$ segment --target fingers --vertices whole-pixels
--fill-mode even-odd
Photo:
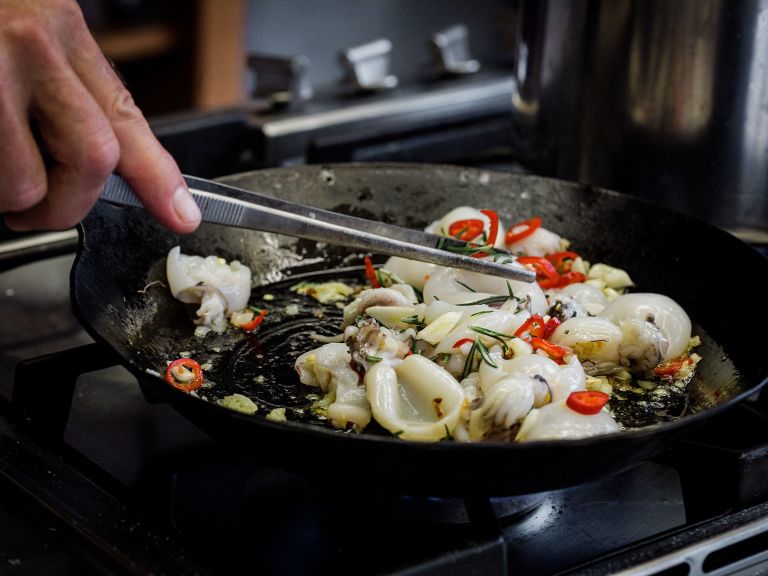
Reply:
[[[176,163],[154,136],[147,122],[135,104],[130,94],[104,57],[87,30],[80,30],[80,40],[72,44],[70,50],[70,59],[76,72],[100,106],[110,123],[122,150],[116,171],[130,182],[136,193],[152,216],[169,229],[183,233],[191,232],[199,226],[201,216],[195,201],[189,193]]]
[[[67,228],[82,219],[96,200],[108,174],[115,170],[130,182],[150,213],[165,226],[177,232],[190,232],[200,224],[200,213],[185,185],[176,163],[157,141],[140,111],[94,41],[74,0],[4,0],[0,5],[0,212],[4,212],[7,225],[15,230]],[[30,114],[39,129],[39,139],[52,161],[45,166],[29,126]]]
[[[6,223],[14,230],[24,230],[37,228],[60,229],[71,227],[84,217],[98,197],[105,179],[117,164],[120,157],[120,147],[108,120],[98,104],[68,65],[58,46],[44,35],[31,36],[25,45],[26,61],[34,61],[38,67],[26,75],[29,87],[29,112],[38,122],[42,143],[54,161],[48,169],[46,182],[40,182],[40,174],[45,175],[39,153],[35,156],[28,148],[32,135],[20,133],[27,145],[22,147],[22,161],[37,167],[36,171],[30,173],[33,184],[25,183],[17,190],[31,189],[28,202],[25,200],[10,208],[15,210],[6,216]]]
[[[32,207],[44,198],[47,190],[47,180],[44,166],[28,124],[26,107],[18,96],[7,91],[1,91],[0,96],[0,176],[0,212],[22,211]]]

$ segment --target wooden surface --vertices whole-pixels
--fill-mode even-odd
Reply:
[[[201,110],[240,103],[245,99],[244,84],[246,56],[245,34],[246,12],[246,0],[199,0],[197,17],[198,27],[196,36],[195,85],[194,107]]]

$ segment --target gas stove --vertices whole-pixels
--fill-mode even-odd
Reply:
[[[756,397],[713,419],[660,456],[610,478],[560,491],[509,498],[448,499],[372,493],[359,486],[340,487],[296,475],[246,457],[207,436],[165,404],[144,397],[136,381],[108,349],[90,339],[72,313],[68,290],[76,233],[0,235],[0,486],[0,564],[11,574],[309,574],[362,575],[565,574],[708,575],[760,573],[768,567],[768,401]],[[450,162],[521,171],[508,121],[511,86],[508,73],[487,71],[482,75],[367,95],[344,106],[320,99],[304,106],[268,110],[257,104],[244,108],[163,118],[152,125],[187,174],[211,177],[269,166],[309,162],[375,160]]]

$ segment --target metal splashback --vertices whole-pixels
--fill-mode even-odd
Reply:
[[[543,172],[563,178],[583,181],[655,199],[724,227],[756,238],[768,236],[768,2],[764,0],[675,0],[612,1],[608,0],[534,1],[520,0],[515,41],[519,87],[514,98],[516,123],[523,138],[522,145]]]

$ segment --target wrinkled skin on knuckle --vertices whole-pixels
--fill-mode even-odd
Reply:
[[[80,152],[74,163],[76,168],[82,173],[91,175],[97,178],[106,178],[115,168],[120,158],[120,146],[112,131],[107,129],[101,129],[84,139]]]
[[[15,183],[8,189],[4,188],[0,193],[0,207],[2,211],[15,212],[19,212],[30,209],[38,204],[45,198],[47,191],[47,181],[43,174],[42,178],[36,177],[28,178],[24,181]]]
[[[115,90],[112,99],[109,114],[114,123],[143,125],[146,122],[139,108],[137,107],[131,94],[123,85],[118,85]]]

